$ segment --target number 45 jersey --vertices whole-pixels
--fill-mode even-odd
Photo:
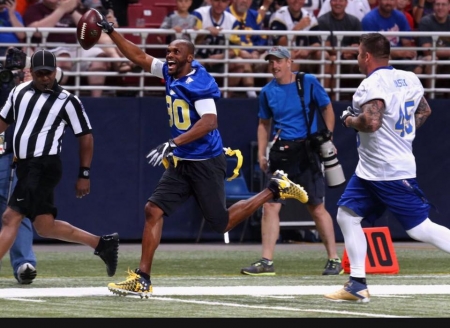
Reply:
[[[169,123],[171,130],[171,136],[174,138],[190,130],[201,118],[195,107],[195,102],[199,100],[206,99],[218,100],[221,96],[219,88],[215,80],[206,70],[201,64],[194,60],[192,63],[192,71],[184,77],[176,79],[168,74],[168,70],[167,63],[154,63],[151,74],[165,78],[166,96],[166,103],[169,116]],[[223,151],[222,139],[218,129],[214,129],[206,135],[188,144],[182,145],[178,147],[174,150],[174,155],[180,159],[197,160],[212,158],[220,155]],[[217,114],[216,108],[212,108],[210,112]]]
[[[395,69],[391,66],[378,68],[363,80],[353,96],[353,107],[358,115],[362,110],[362,106],[371,100],[380,99],[385,103],[385,110],[381,126],[376,132],[357,132],[357,147],[359,155],[359,161],[355,172],[357,176],[363,179],[375,181],[387,181],[412,178],[416,178],[416,167],[415,158],[412,151],[412,144],[416,134],[415,119],[415,113],[424,93],[423,87],[417,76],[411,72]],[[376,114],[377,108],[373,106],[370,110]]]

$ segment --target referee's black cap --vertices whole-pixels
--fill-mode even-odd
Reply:
[[[31,58],[31,68],[35,71],[42,70],[55,71],[56,69],[56,59],[55,55],[51,52],[47,50],[39,50],[34,53]]]

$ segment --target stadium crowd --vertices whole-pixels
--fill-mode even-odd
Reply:
[[[226,92],[223,96],[256,98],[260,88],[272,78],[263,59],[271,46],[287,46],[294,61],[292,69],[314,74],[322,74],[327,77],[321,80],[333,99],[336,85],[335,74],[359,74],[356,63],[358,36],[346,36],[339,42],[337,37],[333,36],[333,31],[390,32],[396,31],[407,32],[430,32],[429,36],[408,37],[388,36],[392,49],[390,58],[400,62],[395,67],[421,74],[447,74],[450,65],[434,65],[435,60],[448,60],[450,53],[447,49],[450,37],[439,37],[436,44],[439,48],[434,59],[431,49],[433,45],[431,32],[450,32],[449,0],[196,0],[168,0],[164,5],[148,0],[6,0],[0,6],[0,27],[75,27],[82,14],[89,8],[97,8],[116,27],[131,27],[171,29],[175,34],[166,34],[149,39],[163,46],[176,37],[192,38],[186,31],[191,29],[209,31],[209,34],[199,34],[192,40],[197,48],[195,56],[210,72],[218,74],[217,82],[223,87],[222,73],[235,73],[227,78],[227,87],[242,87],[243,92]],[[140,72],[141,68],[129,62],[111,42],[106,34],[101,37],[98,46],[82,52],[81,56],[92,60],[82,61],[78,69],[71,58],[75,57],[74,47],[56,47],[48,49],[58,57],[58,65],[65,72],[78,70],[88,72],[117,72],[119,77],[97,74],[86,77],[85,83],[91,87],[87,96],[100,97],[110,94],[102,91],[105,84],[133,85],[137,79],[123,77],[130,72]],[[328,31],[331,35],[323,42],[320,36],[306,35],[302,33],[290,40],[286,34],[240,34],[229,37],[230,46],[226,54],[223,47],[226,37],[221,30],[270,31]],[[25,33],[4,33],[0,34],[0,56],[4,56],[8,47],[1,44],[25,43]],[[46,42],[59,42],[69,44],[76,44],[75,34],[51,33],[46,38]],[[425,88],[448,88],[448,79],[437,78],[432,85],[430,78],[420,77]],[[339,87],[356,88],[362,77],[341,79]],[[145,10],[150,9],[155,13],[151,16],[142,15],[135,19],[132,13],[139,5]],[[32,40],[34,45],[42,41],[41,33],[34,33]],[[71,85],[70,74],[66,74],[63,80],[64,85]],[[409,49],[412,47],[424,48],[418,51]],[[232,62],[223,64],[228,57]],[[337,62],[344,63],[337,69]],[[349,60],[353,64],[344,64]]]

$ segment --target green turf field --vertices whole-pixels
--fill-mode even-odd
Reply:
[[[419,243],[394,243],[401,272],[393,275],[369,275],[368,280],[371,302],[367,304],[339,303],[326,300],[322,295],[341,287],[349,275],[333,276],[321,276],[326,261],[324,248],[321,243],[283,244],[277,245],[275,264],[277,275],[272,277],[253,277],[241,275],[239,269],[258,259],[260,255],[260,245],[231,243],[226,245],[221,243],[207,244],[161,244],[156,256],[152,276],[154,295],[148,299],[137,297],[121,297],[111,294],[106,287],[109,282],[118,282],[124,280],[128,268],[135,270],[140,257],[140,244],[121,244],[118,269],[114,278],[107,277],[103,263],[88,247],[65,244],[36,245],[38,277],[31,285],[21,286],[13,278],[8,256],[3,259],[0,274],[0,317],[52,317],[109,318],[113,317],[202,318],[216,317],[253,318],[275,317],[280,318],[360,318],[449,317],[450,303],[450,255],[431,246]],[[341,255],[344,247],[340,243],[339,248]]]

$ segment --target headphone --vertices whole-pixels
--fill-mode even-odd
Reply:
[[[63,71],[59,68],[61,67],[57,67],[56,70],[56,74],[55,79],[58,84],[60,84],[61,80],[63,79],[64,75]]]

